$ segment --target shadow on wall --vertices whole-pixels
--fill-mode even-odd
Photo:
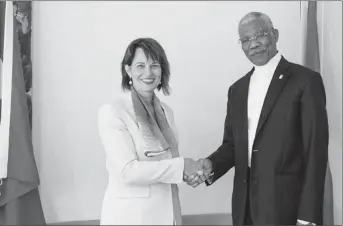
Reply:
[[[232,219],[230,214],[203,214],[201,215],[184,215],[183,218],[183,225],[232,225]],[[91,221],[83,221],[65,222],[61,223],[49,224],[50,225],[98,225],[100,224],[99,220],[93,220]]]

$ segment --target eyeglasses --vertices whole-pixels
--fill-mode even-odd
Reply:
[[[269,33],[271,31],[275,29],[273,28],[272,28],[267,31],[260,30],[260,32],[252,37],[250,38],[246,38],[240,39],[239,38],[238,43],[242,45],[243,48],[245,48],[249,47],[252,40],[256,40],[258,42],[263,42],[265,38]]]

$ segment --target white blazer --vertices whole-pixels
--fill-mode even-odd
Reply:
[[[184,160],[182,157],[172,158],[169,152],[164,156],[150,158],[144,155],[143,144],[143,139],[138,127],[134,111],[130,92],[123,94],[123,97],[111,104],[106,104],[101,107],[98,114],[98,123],[101,140],[106,153],[106,165],[109,175],[109,182],[103,200],[100,225],[172,225],[174,221],[171,188],[171,183],[178,184],[183,182]],[[172,128],[177,139],[175,124],[172,110],[165,104],[161,102],[169,124]]]

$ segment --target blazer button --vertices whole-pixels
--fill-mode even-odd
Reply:
[[[247,181],[245,178],[243,182],[244,183],[245,183],[246,185]]]

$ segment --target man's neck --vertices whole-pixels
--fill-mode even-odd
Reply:
[[[261,67],[261,68],[268,65],[269,63],[273,61],[273,60],[276,56],[276,54],[277,56],[279,52],[277,50],[272,56],[268,61],[266,61],[268,62],[263,65],[258,66],[260,65],[253,65],[256,67]]]
[[[278,51],[277,51],[269,61],[265,64],[260,66],[254,65],[254,66],[256,70],[265,70],[274,65],[276,67],[279,62],[279,60],[281,57],[281,56]]]
[[[269,61],[273,59],[279,52],[277,49],[274,54],[272,56]]]

